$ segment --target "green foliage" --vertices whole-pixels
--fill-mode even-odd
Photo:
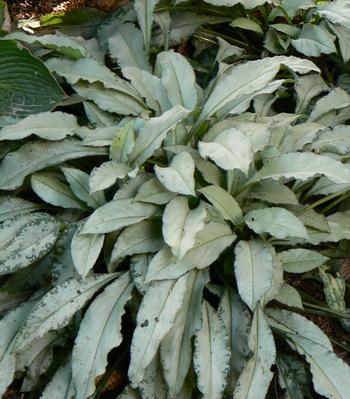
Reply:
[[[45,35],[30,35],[16,30],[0,40],[0,65],[7,64],[9,69],[0,68],[0,159],[0,274],[3,282],[0,288],[0,397],[15,378],[24,376],[22,389],[45,398],[98,398],[106,380],[100,376],[113,370],[113,356],[129,357],[128,384],[118,398],[152,398],[259,399],[270,398],[273,384],[285,398],[312,398],[318,394],[331,399],[348,399],[350,367],[334,353],[330,338],[306,317],[313,309],[337,319],[342,329],[349,331],[349,311],[346,300],[346,284],[338,273],[342,259],[348,256],[350,233],[350,171],[349,167],[350,125],[349,65],[350,7],[345,0],[329,2],[274,0],[182,2],[172,5],[162,2],[136,0],[107,17],[94,35],[70,36],[61,32]],[[313,299],[300,282],[310,279],[325,292],[325,303]]]

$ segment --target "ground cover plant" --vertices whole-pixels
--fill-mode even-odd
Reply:
[[[11,384],[34,399],[100,398],[116,370],[122,381],[109,397],[126,399],[145,398],[215,398],[255,399],[350,398],[348,295],[350,220],[350,127],[349,61],[350,5],[345,1],[225,1],[161,3],[136,0],[106,17],[102,23],[71,27],[64,22],[67,16],[43,18],[41,24],[56,23],[57,33],[33,34],[30,26],[8,33],[8,20],[3,13],[0,47],[0,276],[0,396]]]

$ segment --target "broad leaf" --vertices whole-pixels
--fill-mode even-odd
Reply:
[[[222,321],[215,310],[207,301],[203,301],[202,308],[202,324],[201,328],[197,333],[195,339],[195,349],[193,361],[198,380],[198,387],[200,391],[205,399],[220,399],[226,386],[226,380],[230,357],[230,353],[227,348],[228,337]]]
[[[63,162],[68,160],[90,156],[97,156],[105,154],[105,150],[97,148],[85,146],[78,140],[68,139],[58,142],[46,142],[40,141],[25,143],[19,150],[10,153],[5,156],[0,165],[0,190],[11,190],[20,186],[23,182],[26,176],[34,172]]]
[[[304,76],[297,78],[294,86],[297,96],[296,113],[300,113],[304,112],[312,99],[320,94],[325,91],[329,91],[329,88],[319,74],[312,74]]]
[[[20,215],[12,219],[8,219],[0,224],[0,275],[11,273],[28,266],[44,257],[53,247],[58,237],[59,231],[59,224],[53,217],[45,213],[40,212],[26,215]]]
[[[314,250],[299,248],[284,251],[279,253],[278,256],[282,264],[285,271],[292,273],[304,273],[314,269],[324,264],[328,259],[327,257],[318,252]]]
[[[143,380],[145,369],[150,363],[154,357],[162,340],[173,326],[175,322],[176,315],[182,305],[187,286],[187,277],[186,275],[176,280],[170,280],[159,282],[153,282],[148,289],[143,299],[137,315],[137,325],[133,337],[131,348],[131,360],[128,374],[130,380],[135,387]]]
[[[96,275],[88,277],[84,280],[71,279],[53,288],[47,293],[37,302],[32,311],[26,318],[17,335],[14,346],[14,351],[20,351],[29,347],[33,341],[45,335],[48,331],[60,329],[68,325],[71,319],[76,312],[83,307],[86,302],[101,288],[116,277],[115,275]]]
[[[135,201],[131,199],[116,199],[97,209],[86,221],[81,232],[83,234],[102,234],[117,230],[126,226],[137,223],[152,216],[156,212],[157,208],[156,206]]]
[[[283,208],[273,207],[250,211],[246,215],[245,219],[247,226],[258,234],[268,233],[277,238],[297,237],[302,238],[309,238],[305,227],[301,221],[292,213]]]
[[[42,207],[38,204],[36,204],[18,197],[12,196],[0,196],[0,222],[10,219],[19,215],[27,214],[40,209]]]
[[[150,47],[151,33],[154,15],[154,11],[155,7],[159,0],[135,0],[134,5],[137,15],[139,24],[141,28],[143,34],[145,49],[148,54]]]
[[[96,377],[103,374],[107,365],[107,356],[110,350],[119,346],[122,341],[121,326],[121,320],[124,313],[125,304],[130,300],[133,287],[130,281],[129,273],[125,273],[107,287],[94,301],[87,310],[81,323],[72,354],[72,372],[74,384],[77,393],[75,399],[85,399],[94,393],[95,389],[95,381]]]
[[[90,175],[89,181],[90,191],[92,193],[106,189],[110,187],[116,183],[117,179],[124,179],[128,174],[131,170],[131,168],[123,164],[121,164],[115,161],[108,161],[93,169]]]
[[[195,164],[193,159],[189,153],[185,152],[175,155],[170,164],[169,167],[160,167],[156,165],[154,169],[157,177],[164,187],[170,191],[186,195],[190,195],[195,196],[195,192],[194,188],[195,184],[194,176]]]
[[[72,378],[71,362],[69,360],[67,363],[59,368],[45,388],[39,399],[75,399],[76,394],[73,383]]]
[[[269,386],[274,374],[270,371],[271,366],[275,363],[276,350],[274,340],[270,329],[265,318],[264,314],[258,305],[255,310],[249,337],[248,345],[253,354],[247,363],[237,382],[233,397],[236,399],[264,399],[269,387]]]
[[[128,122],[117,130],[115,137],[112,142],[110,148],[110,158],[115,161],[120,163],[124,163],[124,164],[128,163],[128,158],[135,146],[135,139],[134,122]]]
[[[139,189],[137,193],[135,200],[142,202],[151,203],[158,205],[162,205],[167,203],[177,195],[172,192],[167,190],[159,181],[156,177],[154,177],[144,183]]]
[[[258,183],[252,186],[247,195],[247,198],[252,199],[257,199],[273,204],[298,204],[298,200],[296,196],[293,191],[286,186],[276,181],[271,180],[267,180]]]
[[[318,14],[325,17],[330,21],[345,27],[346,28],[350,29],[350,10],[349,3],[345,0],[337,0],[330,3],[327,3],[323,6],[318,9]]]

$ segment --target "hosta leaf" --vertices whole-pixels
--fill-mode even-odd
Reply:
[[[238,289],[241,297],[253,312],[259,301],[263,299],[276,285],[278,286],[277,293],[281,286],[282,282],[279,278],[280,273],[277,272],[281,267],[275,255],[274,248],[269,244],[261,240],[254,239],[249,241],[239,241],[235,248],[235,259],[234,266]]]
[[[75,399],[75,395],[76,395],[73,383],[72,378],[71,362],[69,360],[67,363],[59,368],[45,388],[39,399]]]
[[[327,3],[318,9],[318,14],[325,17],[330,21],[337,24],[344,26],[346,28],[350,29],[350,8],[349,3],[345,0],[337,0],[330,3]]]
[[[0,196],[0,222],[10,219],[19,215],[23,215],[40,209],[40,205],[31,202],[18,197],[10,196]]]
[[[96,234],[88,234],[84,235],[80,234],[82,226],[80,226],[75,233],[72,240],[71,245],[71,253],[75,268],[80,275],[85,278],[96,262],[102,248],[104,240],[104,235]]]
[[[31,214],[25,215],[20,215],[12,219],[8,219],[0,224],[0,275],[11,273],[27,266],[44,257],[53,247],[58,237],[59,231],[59,224],[53,217],[45,213],[38,212]]]
[[[346,63],[348,62],[350,58],[350,47],[349,43],[350,37],[350,33],[349,29],[338,25],[333,24],[329,24],[333,32],[337,36],[339,44],[341,54],[345,64]],[[349,28],[350,26],[350,18],[349,20]]]
[[[122,163],[126,164],[128,161],[128,157],[134,148],[135,146],[135,132],[133,126],[133,122],[129,122],[125,124],[125,125],[118,129],[116,135],[111,144],[110,149],[110,156],[112,160]]]
[[[297,248],[284,251],[279,253],[278,256],[282,264],[285,271],[292,273],[302,273],[310,271],[324,264],[328,259],[328,258],[317,251],[311,250],[309,249]]]
[[[164,210],[162,222],[163,222],[162,229],[164,240],[171,248],[172,251],[175,256],[181,259],[186,253],[190,249],[195,245],[196,235],[203,229],[206,216],[206,210],[202,203],[197,208],[190,210],[187,199],[181,196],[178,196],[168,203]]]
[[[159,282],[153,282],[148,289],[143,299],[137,315],[137,325],[133,337],[131,348],[131,358],[128,375],[133,385],[137,386],[142,380],[144,376],[145,369],[152,360],[157,351],[161,341],[173,326],[175,322],[176,315],[182,305],[187,285],[187,277],[186,275],[176,280],[170,280]]]
[[[22,32],[14,32],[10,34],[5,38],[18,40],[26,43],[40,45],[49,49],[54,50],[68,57],[73,59],[77,59],[90,56],[87,49],[72,38],[68,36],[62,35],[57,35],[51,34],[39,36],[29,35]]]
[[[156,165],[154,168],[156,176],[166,189],[170,191],[186,195],[190,195],[195,196],[194,188],[195,184],[194,176],[195,164],[193,159],[189,153],[184,152],[179,154],[175,155],[170,164],[169,167],[160,167]]]
[[[85,206],[74,194],[68,185],[63,182],[60,178],[61,176],[53,172],[39,172],[31,175],[31,185],[34,192],[41,198],[46,202],[52,205],[61,207],[66,208],[71,208],[75,209],[86,210]]]
[[[149,71],[150,67],[147,58],[143,43],[142,32],[129,22],[118,27],[116,33],[108,39],[109,53],[112,59],[118,62],[119,66],[122,68],[130,66]]]
[[[328,157],[307,152],[302,153],[292,153],[284,154],[275,158],[270,161],[252,178],[251,182],[256,182],[265,179],[271,178],[274,180],[279,180],[283,178],[292,179],[306,180],[310,178],[321,174],[326,176],[330,180],[335,183],[350,183],[350,170],[339,162]]]
[[[277,238],[297,237],[302,238],[309,238],[305,227],[301,221],[292,213],[283,208],[273,207],[250,211],[246,214],[245,221],[249,228],[250,228],[258,234],[268,233]]]
[[[0,321],[1,334],[0,339],[0,394],[1,396],[5,394],[7,388],[13,380],[16,368],[16,356],[13,352],[14,339],[23,321],[33,307],[33,302],[28,301],[5,315]]]
[[[169,388],[169,396],[176,397],[180,392],[192,361],[192,344],[191,346],[192,337],[199,331],[202,322],[201,313],[201,304],[204,286],[208,282],[209,276],[207,272],[203,271],[190,271],[187,276],[187,286],[181,310],[176,317],[174,326],[165,337],[161,344],[161,357],[164,370],[164,375]]]
[[[106,201],[103,193],[96,193],[90,194],[89,181],[89,175],[81,170],[76,168],[68,167],[60,167],[65,176],[72,190],[76,197],[83,201],[89,206],[96,209],[100,206],[104,205]]]
[[[107,365],[107,356],[110,350],[120,345],[122,340],[121,327],[121,320],[124,313],[125,304],[130,300],[133,286],[130,280],[129,273],[125,273],[106,288],[94,301],[87,310],[81,323],[72,354],[72,372],[74,384],[77,393],[75,399],[85,399],[94,393],[95,389],[95,381],[96,377],[103,374]]]
[[[22,118],[37,113],[49,111],[58,103],[64,99],[65,95],[53,77],[42,62],[38,59],[32,56],[28,50],[24,48],[14,41],[8,40],[0,42],[1,46],[0,55],[0,84],[2,95],[0,102],[0,113],[4,116],[9,116],[17,118]]]
[[[287,13],[290,18],[292,18],[301,10],[306,10],[313,7],[316,7],[314,0],[281,0],[281,4],[283,8]]]
[[[210,185],[212,186],[207,186],[199,190],[198,191],[204,195],[216,209],[218,209],[226,220],[230,220],[233,224],[237,224],[241,220],[242,216],[242,211],[239,206],[235,199],[225,190],[218,186]]]
[[[294,57],[277,56],[272,58],[267,57],[261,60],[255,61],[251,61],[233,67],[227,75],[220,81],[215,86],[211,92],[204,106],[196,125],[198,126],[205,120],[217,113],[223,116],[242,103],[245,105],[239,108],[239,112],[244,112],[249,106],[251,98],[260,91],[265,89],[277,73],[282,65],[302,74],[313,70],[319,72],[319,70],[312,62]],[[252,80],[252,76],[257,78]]]
[[[312,144],[312,148],[316,153],[323,152],[330,152],[338,154],[345,154],[349,153],[350,147],[349,127],[345,125],[338,125],[332,129],[328,129],[320,132],[317,138]]]
[[[309,56],[318,57],[322,54],[328,54],[336,52],[336,48],[334,42],[334,37],[329,33],[317,25],[306,23],[303,27],[299,38],[291,41],[296,50],[305,55]]]
[[[71,279],[53,288],[47,293],[37,302],[32,311],[27,317],[21,327],[16,337],[14,348],[15,351],[20,351],[27,348],[35,340],[42,337],[46,332],[62,328],[69,324],[70,320],[77,311],[82,308],[87,301],[100,289],[117,276],[108,274],[110,275],[98,275],[90,276],[83,280]]]
[[[231,352],[230,365],[228,376],[227,394],[231,397],[237,381],[248,359],[250,351],[248,344],[248,335],[251,324],[251,315],[249,309],[241,300],[238,293],[227,287],[221,299],[218,311],[219,316],[224,324],[228,337],[228,346]]]
[[[204,229],[197,234],[195,246],[188,251],[182,259],[177,259],[172,253],[170,248],[165,247],[154,256],[149,266],[146,281],[169,279],[178,277],[190,270],[195,268],[202,269],[208,266],[215,261],[226,248],[231,245],[235,238],[235,236],[227,224],[214,222],[204,225]]]
[[[123,75],[130,81],[132,85],[140,94],[144,99],[147,105],[154,110],[159,114],[171,108],[171,106],[166,89],[162,81],[156,76],[144,70],[134,67],[126,67],[122,69]]]
[[[0,140],[16,140],[28,137],[32,134],[47,140],[59,140],[63,139],[67,136],[70,136],[74,134],[74,130],[79,127],[76,117],[70,114],[61,112],[44,112],[35,115],[31,115],[20,121],[14,124],[3,127],[0,131]]]
[[[87,219],[81,232],[83,234],[89,234],[106,233],[120,229],[129,225],[137,223],[152,216],[156,212],[157,207],[153,205],[138,202],[131,199],[116,199],[99,208]]]
[[[165,87],[171,104],[174,106],[179,104],[188,109],[192,110],[196,107],[198,100],[198,96],[196,86],[196,78],[193,70],[189,62],[181,54],[171,51],[168,51],[158,54],[157,58],[156,71]]]
[[[258,305],[255,310],[249,337],[248,345],[253,354],[247,363],[243,371],[238,380],[233,397],[236,399],[264,399],[269,387],[273,374],[270,370],[271,366],[275,363],[276,350],[274,340],[270,329],[265,318],[264,314],[259,305]]]
[[[162,205],[167,203],[177,195],[172,192],[167,190],[159,181],[156,177],[154,177],[144,183],[139,189],[136,196],[135,200],[142,202],[151,203],[159,205]]]
[[[290,341],[300,354],[305,355],[306,359],[310,365],[310,369],[313,376],[313,385],[317,393],[332,399],[344,399],[348,394],[348,381],[350,377],[350,367],[332,351],[332,346],[327,336],[323,333],[321,329],[301,315],[285,310],[273,309],[268,310],[269,322],[272,328],[278,329]]]
[[[190,111],[178,105],[163,113],[162,116],[152,118],[145,122],[136,139],[135,147],[130,156],[129,161],[135,164],[141,164],[153,155],[154,151],[158,149],[169,131],[176,126],[176,124],[182,120],[188,115]]]
[[[161,247],[163,243],[160,226],[158,222],[151,220],[145,220],[125,228],[118,238],[113,248],[111,256],[110,262],[114,267],[127,256],[143,253],[152,253],[158,251]]]
[[[319,74],[312,74],[300,77],[296,79],[294,87],[297,95],[296,113],[300,113],[304,112],[312,99],[320,94],[325,91],[329,91],[329,88]]]
[[[271,180],[267,180],[258,183],[252,186],[247,195],[247,198],[252,199],[257,199],[273,204],[291,204],[298,205],[298,200],[293,191],[286,186],[276,181]]]
[[[193,361],[198,380],[198,387],[202,394],[204,399],[220,399],[226,386],[226,378],[229,367],[230,353],[227,348],[228,335],[226,331],[223,327],[223,323],[214,309],[207,301],[203,301],[202,308],[202,324],[201,329],[197,332],[195,340],[195,351]]]
[[[250,163],[252,162],[254,155],[250,139],[243,133],[239,129],[232,128],[224,131],[215,138],[213,142],[199,142],[198,146],[201,157],[209,157],[220,167],[225,170],[229,170],[238,169],[247,174],[249,169]]]
[[[89,181],[90,191],[92,193],[106,189],[110,187],[116,183],[117,179],[124,179],[131,170],[131,168],[123,164],[121,164],[115,161],[108,161],[93,169],[90,175]]]
[[[134,3],[134,7],[136,11],[138,19],[139,24],[143,34],[145,49],[148,54],[150,47],[151,33],[154,15],[154,11],[155,7],[159,0],[136,0]]]
[[[0,165],[0,190],[11,190],[20,186],[23,182],[26,176],[34,172],[63,162],[68,160],[90,156],[97,156],[105,154],[105,150],[97,148],[85,146],[78,140],[68,139],[58,142],[43,142],[39,141],[26,143],[18,150],[10,153],[6,155]]]

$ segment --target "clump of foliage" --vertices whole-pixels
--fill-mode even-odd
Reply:
[[[85,38],[65,34],[31,35],[16,30],[0,40],[0,158],[0,272],[3,281],[0,290],[0,395],[15,378],[22,378],[22,390],[50,399],[85,399],[99,396],[106,378],[96,379],[121,364],[128,369],[128,384],[118,398],[218,398],[253,399],[277,397],[271,385],[285,398],[349,398],[350,367],[333,352],[331,338],[307,317],[311,310],[331,316],[347,332],[350,316],[345,299],[346,282],[339,274],[341,263],[349,255],[350,219],[349,117],[350,103],[348,72],[350,25],[350,5],[344,0],[318,3],[311,1],[217,1],[170,4],[136,0],[108,17],[98,28],[84,31]],[[307,293],[300,282],[308,280],[324,290],[324,302]],[[350,352],[344,342],[332,342]]]

